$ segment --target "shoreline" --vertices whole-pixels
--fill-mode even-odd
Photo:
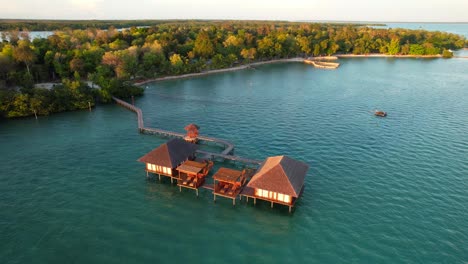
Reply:
[[[389,58],[422,58],[426,59],[427,57],[428,59],[435,58],[440,58],[444,57],[440,54],[434,55],[393,55],[376,53],[373,53],[369,54],[341,54],[333,55],[339,58]]]
[[[270,64],[279,63],[299,62],[303,62],[305,58],[297,57],[296,58],[282,59],[263,61],[251,63],[239,66],[232,67],[228,68],[212,70],[205,71],[197,73],[193,73],[178,75],[174,75],[156,78],[135,82],[134,85],[141,86],[148,83],[155,82],[171,80],[182,79],[187,78],[198,77],[212,74],[229,72],[247,69],[251,68],[255,66]]]
[[[278,59],[265,61],[255,62],[239,66],[237,66],[221,69],[209,70],[201,72],[195,73],[191,73],[179,75],[172,75],[168,76],[149,79],[138,81],[132,84],[137,86],[141,86],[149,83],[156,82],[164,81],[181,79],[197,77],[220,73],[231,72],[241,70],[248,69],[255,66],[278,63],[303,62],[306,60],[318,61],[327,60],[336,60],[342,58],[413,58],[430,59],[434,59],[443,58],[442,54],[432,55],[393,55],[385,54],[374,53],[370,54],[336,54],[329,56],[305,57],[307,58],[298,57],[286,59]]]

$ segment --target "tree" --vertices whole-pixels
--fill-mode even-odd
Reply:
[[[241,52],[241,55],[245,60],[250,61],[255,59],[255,56],[257,52],[255,48],[251,48],[249,49],[244,48]]]
[[[301,51],[307,55],[311,54],[312,49],[311,51],[310,43],[308,38],[304,36],[298,36],[296,39],[297,42],[299,46]]]
[[[449,50],[447,50],[445,49],[442,54],[443,58],[452,58],[453,56],[453,52]]]
[[[178,54],[173,54],[170,58],[170,62],[174,73],[176,73],[176,74],[181,72],[183,68],[184,64],[184,63],[180,55]]]
[[[36,57],[32,49],[31,49],[29,40],[19,40],[18,42],[18,46],[13,49],[13,57],[16,61],[24,63],[26,65],[28,73],[31,74],[30,71],[30,66],[36,59]]]
[[[425,54],[425,50],[423,46],[418,44],[412,44],[411,43],[410,48],[409,54],[412,55],[423,55]]]
[[[207,32],[202,30],[203,31],[200,31],[195,41],[194,48],[193,50],[195,54],[203,58],[207,58],[214,54],[214,50],[213,45],[211,41]]]
[[[273,39],[270,37],[266,37],[262,39],[257,41],[258,48],[257,49],[258,53],[262,56],[261,57],[271,58],[274,55],[275,51],[275,45]]]
[[[388,54],[393,55],[395,55],[399,53],[400,51],[400,40],[397,38],[392,38],[392,39],[388,45],[387,44],[388,48],[387,50]]]

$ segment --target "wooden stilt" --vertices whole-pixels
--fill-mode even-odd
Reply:
[[[271,208],[273,208],[273,202],[271,202]]]
[[[88,102],[89,110],[90,112],[91,110],[91,106],[90,102]]]
[[[290,207],[289,205],[289,213],[291,213],[292,209],[291,205]]]
[[[181,193],[181,186],[179,186],[179,189]]]
[[[199,196],[198,189],[196,189],[196,196],[198,197]]]
[[[254,205],[256,205],[256,198],[254,198]]]
[[[161,175],[159,174],[158,173],[159,177],[159,181],[161,181]]]
[[[34,110],[35,119],[38,119],[36,110]]]
[[[216,194],[212,194],[214,195],[214,202],[216,202]]]
[[[249,198],[250,197],[246,196],[246,202],[248,202]]]
[[[233,205],[235,205],[235,197],[233,200]]]

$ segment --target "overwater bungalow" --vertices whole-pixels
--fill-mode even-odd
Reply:
[[[261,165],[257,172],[243,189],[240,195],[246,197],[248,202],[249,197],[254,199],[254,205],[257,199],[259,199],[271,202],[271,206],[272,208],[274,203],[288,206],[290,213],[295,203],[302,193],[304,188],[304,180],[309,166],[304,163],[285,156],[268,157]]]
[[[158,174],[159,176],[159,180],[161,180],[161,176],[171,177],[171,184],[174,178],[178,180],[179,175],[176,169],[179,165],[188,160],[193,160],[195,157],[195,152],[198,146],[181,139],[175,138],[165,143],[143,156],[138,161],[146,163],[146,172],[148,177],[149,173]]]
[[[245,169],[241,171],[222,167],[214,174],[213,179],[213,189],[214,201],[216,201],[216,196],[226,197],[232,199],[234,206],[235,202],[237,196],[238,196],[245,184],[247,179],[253,174],[251,169]]]
[[[178,171],[178,184],[180,192],[182,187],[196,190],[196,194],[198,197],[198,188],[202,186],[205,182],[205,178],[208,174],[214,164],[212,161],[205,161],[201,162],[189,160],[187,160],[175,169]]]

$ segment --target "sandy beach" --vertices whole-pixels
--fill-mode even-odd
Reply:
[[[146,80],[134,83],[135,85],[140,86],[148,83],[160,81],[173,80],[177,79],[197,77],[212,74],[228,72],[241,70],[250,68],[261,65],[277,63],[298,62],[303,62],[305,58],[292,58],[288,59],[281,59],[265,61],[257,62],[244,65],[240,66],[222,69],[212,70],[202,72],[198,73],[194,73],[179,75],[169,76],[151,79]]]
[[[341,54],[333,55],[339,58],[366,58],[370,57],[379,58],[442,58],[442,54],[432,55],[394,55],[384,54],[375,53],[371,54],[357,54],[359,55],[353,54]]]

